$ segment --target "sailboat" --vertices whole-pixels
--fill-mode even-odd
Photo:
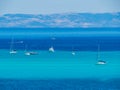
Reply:
[[[73,56],[76,55],[76,54],[73,47],[72,48],[72,53],[71,53]]]
[[[100,45],[98,45],[98,49],[97,56],[97,63],[98,65],[102,65],[106,64],[106,61],[100,59]]]
[[[31,51],[27,51],[27,44],[25,47],[25,55],[29,56],[32,55],[37,55],[39,53]]]
[[[25,52],[25,55],[29,56],[30,55],[37,55],[39,53],[31,51],[29,52]]]
[[[49,49],[49,52],[55,52],[54,48],[53,47],[52,45]]]
[[[10,52],[8,53],[12,54],[16,54],[17,52],[18,51],[14,50],[14,38],[12,38],[10,48]]]
[[[76,54],[73,50],[72,53],[72,55],[75,55]]]

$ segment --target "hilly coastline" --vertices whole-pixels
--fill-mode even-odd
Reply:
[[[24,28],[81,28],[98,27],[120,27],[120,12],[116,13],[70,13],[54,14],[47,14],[49,15],[41,14],[37,15],[31,14],[5,14],[0,16],[0,28],[18,27],[19,29],[19,27]]]

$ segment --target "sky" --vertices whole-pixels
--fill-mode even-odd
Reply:
[[[89,13],[98,13],[113,12],[111,13],[116,12],[120,12],[120,0],[0,0],[0,14],[6,14],[11,13],[16,14],[14,13],[30,14],[45,14],[62,13],[68,13],[73,12],[82,13],[86,12]]]

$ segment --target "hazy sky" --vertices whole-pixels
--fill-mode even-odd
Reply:
[[[98,13],[109,12],[120,12],[120,0],[0,0],[0,14],[11,13],[20,13],[37,14],[46,14],[57,13],[74,12],[81,12],[79,13],[86,12],[96,13],[100,12]]]

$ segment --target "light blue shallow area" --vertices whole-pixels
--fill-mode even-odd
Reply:
[[[18,53],[14,55],[9,54],[9,50],[0,50],[0,78],[5,78],[24,79],[48,79],[55,78],[53,79],[68,78],[98,78],[102,80],[106,79],[115,78],[120,78],[120,51],[114,51],[100,52],[100,57],[101,59],[106,61],[107,63],[104,65],[99,65],[95,64],[97,63],[96,57],[97,59],[97,52],[87,51],[78,51],[77,50],[76,55],[72,55],[70,51],[56,51],[53,53],[51,53],[47,51],[36,51],[40,54],[36,55],[26,56],[24,53],[24,51],[18,51]]]

